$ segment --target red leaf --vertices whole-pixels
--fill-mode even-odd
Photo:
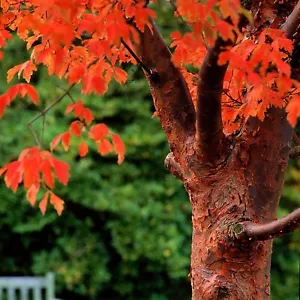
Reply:
[[[65,151],[68,151],[69,147],[69,146],[71,135],[69,132],[65,132],[67,133],[63,133],[62,138],[62,144]]]
[[[123,84],[127,81],[127,73],[122,69],[115,67],[114,70],[115,71],[114,75],[115,79],[118,83]]]
[[[54,180],[51,167],[51,164],[49,160],[44,160],[41,166],[40,171],[42,172],[43,178],[43,179],[47,185],[51,188],[55,187],[54,186]]]
[[[109,134],[109,130],[107,126],[105,124],[101,123],[102,124],[99,124],[92,126],[89,132],[89,138],[94,139],[94,141],[98,141],[105,137],[105,136]]]
[[[287,118],[290,123],[293,127],[295,126],[297,122],[297,118],[299,117],[300,113],[300,96],[294,96],[290,101],[287,106],[287,110],[288,114]]]
[[[34,206],[36,202],[37,193],[38,193],[40,186],[38,185],[32,184],[34,185],[31,185],[27,192],[27,198],[32,206]]]
[[[103,139],[100,143],[98,147],[98,151],[101,155],[105,155],[109,153],[113,150],[113,148],[111,144],[108,139]]]
[[[6,186],[11,188],[14,191],[12,192],[16,192],[17,189],[22,180],[22,175],[23,173],[21,167],[21,162],[19,161],[15,161],[10,163],[7,165],[7,171],[5,175],[5,180]]]
[[[63,134],[60,134],[56,136],[52,141],[50,145],[50,150],[53,151],[59,143],[61,141]]]
[[[24,97],[27,95],[30,97],[33,103],[38,104],[38,94],[36,90],[32,85],[28,84],[20,83],[22,84],[17,84],[11,87],[7,90],[6,95],[8,96],[9,102],[10,103],[18,94],[22,97]]]
[[[81,144],[80,143],[79,151],[79,155],[82,157],[86,156],[86,155],[88,152],[88,147],[87,145],[83,140]]]
[[[1,95],[0,98],[0,118],[2,117],[4,110],[9,103],[8,98],[9,97],[5,94],[3,95]]]
[[[39,204],[39,207],[43,215],[45,215],[46,210],[48,201],[49,193],[49,191],[47,191],[44,195],[42,199]]]
[[[61,215],[64,208],[64,201],[53,193],[51,193],[50,203],[53,205],[59,216],[60,215]]]
[[[86,123],[88,126],[94,119],[93,115],[90,109],[86,108],[85,109],[83,114],[84,114],[83,120],[84,118]]]
[[[33,184],[38,185],[39,183],[39,167],[40,161],[39,152],[35,152],[37,153],[33,153],[33,155],[23,156],[22,160],[23,174],[24,172],[23,179],[23,183],[25,188],[30,188]],[[22,155],[19,156],[22,157]]]
[[[74,133],[75,136],[80,137],[81,135],[81,130],[80,125],[82,124],[78,121],[75,121],[71,123],[70,127],[70,131]]]
[[[55,173],[60,182],[64,184],[65,185],[67,185],[69,178],[69,165],[66,163],[61,161],[54,158],[52,158],[52,161]]]
[[[66,109],[65,114],[68,114],[73,111],[76,105],[77,104],[72,104],[68,105]]]
[[[114,150],[117,155],[118,153],[118,164],[120,164],[124,161],[124,157],[126,148],[124,143],[121,138],[117,135],[116,134],[112,134],[112,142],[113,140]]]

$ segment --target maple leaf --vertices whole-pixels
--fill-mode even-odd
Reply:
[[[61,134],[63,133],[59,134],[51,141],[50,146],[50,150],[53,151],[59,143],[61,141],[63,134]]]
[[[48,160],[43,160],[42,165],[41,163],[40,170],[42,174],[43,178],[43,179],[50,189],[54,187],[54,178],[52,173],[52,169],[51,162]]]
[[[69,165],[66,163],[57,159],[53,158],[52,159],[52,163],[54,170],[55,173],[58,179],[62,184],[67,185],[69,178]]]
[[[21,167],[21,162],[19,161],[15,161],[10,163],[6,166],[7,169],[5,175],[5,180],[6,186],[11,188],[14,191],[12,192],[16,192],[17,189],[22,180],[23,171]]]
[[[107,126],[105,124],[101,123],[102,124],[98,124],[91,127],[89,133],[88,137],[96,142],[99,141],[109,134],[109,130]]]
[[[101,155],[105,155],[109,153],[113,150],[113,148],[111,144],[108,139],[103,139],[99,144],[98,149],[98,151]]]
[[[45,215],[45,214],[47,207],[49,195],[49,191],[46,191],[46,192],[43,197],[39,204],[39,207],[42,214]]]
[[[27,193],[27,198],[31,205],[34,206],[36,202],[36,198],[39,190],[40,188],[40,186],[35,184],[32,184],[28,190]]]
[[[295,126],[297,122],[297,118],[299,117],[300,113],[300,96],[296,95],[298,96],[294,96],[289,102],[286,109],[288,113],[288,114],[287,118],[290,123],[293,127]]]
[[[127,81],[127,73],[123,70],[119,68],[115,67],[114,70],[114,75],[115,79],[118,83],[123,84]]]
[[[7,80],[9,83],[17,72],[18,74],[18,78],[20,78],[20,77],[23,72],[23,78],[29,83],[33,72],[37,70],[35,64],[30,60],[22,64],[16,66],[10,69],[7,73]]]
[[[60,198],[57,196],[52,192],[50,198],[50,202],[54,207],[57,212],[58,215],[61,215],[64,208],[64,201]]]
[[[83,141],[82,141],[79,147],[79,153],[80,157],[82,157],[86,156],[86,155],[88,152],[88,148],[87,144]]]
[[[69,146],[71,135],[69,132],[66,132],[62,134],[62,144],[65,151],[68,151],[69,147]]]
[[[115,153],[118,155],[118,164],[120,164],[124,161],[124,157],[126,148],[124,143],[120,137],[116,134],[112,134],[112,139]]]
[[[80,126],[82,125],[81,122],[77,121],[75,121],[71,123],[70,127],[70,131],[73,133],[74,133],[75,136],[80,137],[81,135],[81,130]]]

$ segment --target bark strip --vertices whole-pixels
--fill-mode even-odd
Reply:
[[[172,61],[171,53],[162,38],[154,22],[151,21],[152,28],[150,29],[146,26],[144,32],[140,32],[140,40],[138,44],[134,44],[135,51],[143,63],[151,72],[151,74],[145,73],[151,92],[156,110],[156,114],[160,121],[168,140],[172,152],[177,159],[181,154],[185,152],[187,142],[191,136],[195,136],[195,111],[187,85],[179,69],[175,67]]]
[[[251,222],[247,222],[239,223],[234,226],[234,231],[236,235],[239,239],[244,239],[267,240],[272,239],[279,236],[289,233],[293,232],[295,230],[300,227],[300,207],[294,211],[286,216],[280,219],[263,224],[259,224]]]
[[[218,58],[221,51],[221,44],[224,44],[220,38],[213,48],[209,49],[202,64],[199,74],[198,93],[196,107],[196,128],[197,134],[196,136],[197,148],[200,154],[202,161],[208,162],[212,162],[216,160],[220,154],[222,145],[222,141],[225,137],[223,131],[221,112],[221,102],[224,78],[228,65],[218,65]]]

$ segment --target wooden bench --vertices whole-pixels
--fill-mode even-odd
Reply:
[[[49,300],[55,300],[55,278],[54,273],[47,273],[45,277],[0,277],[0,300],[40,300],[44,299]]]

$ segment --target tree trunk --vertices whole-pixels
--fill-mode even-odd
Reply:
[[[189,168],[184,180],[192,205],[192,219],[193,227],[191,265],[191,275],[193,300],[234,299],[267,299],[270,294],[270,266],[272,247],[272,240],[263,241],[243,240],[236,239],[236,235],[239,231],[239,222],[248,220],[257,223],[265,223],[276,219],[277,208],[284,181],[284,175],[288,159],[289,147],[292,131],[284,116],[284,112],[277,109],[272,108],[263,123],[255,119],[251,119],[241,134],[230,143],[227,157],[217,167],[209,167],[197,164],[194,159],[188,158]]]

